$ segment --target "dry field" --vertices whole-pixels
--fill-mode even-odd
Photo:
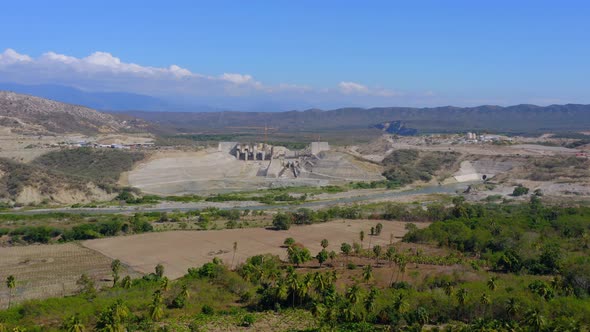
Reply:
[[[286,237],[291,237],[309,249],[314,256],[321,249],[320,241],[325,238],[330,244],[327,249],[339,252],[341,243],[359,241],[359,232],[365,230],[364,246],[378,244],[382,245],[389,244],[391,233],[394,237],[394,241],[398,241],[405,233],[405,222],[383,221],[383,230],[380,236],[368,236],[371,227],[378,223],[373,220],[340,220],[306,226],[293,226],[289,231],[278,231],[258,228],[209,231],[178,231],[151,233],[122,237],[118,237],[85,241],[83,245],[112,258],[117,258],[130,267],[139,272],[146,273],[152,272],[158,263],[164,264],[166,275],[171,278],[178,278],[185,274],[189,267],[198,267],[216,257],[220,258],[227,264],[231,264],[233,255],[233,243],[237,241],[238,249],[235,256],[234,266],[254,255],[268,253],[279,255],[282,259],[286,258],[286,249],[281,247]],[[418,227],[426,227],[427,223],[420,223]]]
[[[0,288],[0,308],[4,308],[8,305],[9,293],[3,280],[9,275],[14,275],[18,284],[13,292],[13,303],[29,299],[36,299],[73,294],[78,288],[76,282],[81,275],[85,273],[94,279],[98,285],[109,285],[111,259],[96,252],[76,244],[69,243],[56,245],[35,245],[20,247],[10,247],[0,248],[0,277],[2,281]],[[127,275],[130,271],[123,270],[121,275]]]

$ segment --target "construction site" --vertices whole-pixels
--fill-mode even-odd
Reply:
[[[157,152],[126,175],[127,184],[138,188],[145,192],[166,195],[212,192],[221,192],[290,186],[322,186],[353,181],[371,181],[383,179],[380,168],[368,162],[360,161],[349,154],[331,150],[329,142],[310,142],[306,149],[292,150],[282,146],[253,142],[220,142],[216,148],[210,148],[195,152],[169,151]]]

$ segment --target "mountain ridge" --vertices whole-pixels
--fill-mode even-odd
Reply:
[[[577,131],[590,129],[590,104],[572,104],[541,106],[526,104],[508,106],[486,105],[471,107],[462,107],[450,106],[417,108],[410,107],[340,108],[332,110],[322,110],[314,109],[279,112],[241,112],[235,111],[213,112],[161,112],[129,111],[121,113],[170,127],[181,128],[185,130],[204,131],[236,126],[255,126],[266,125],[280,128],[287,131],[316,130],[340,130],[349,128],[364,129],[369,128],[383,122],[402,121],[409,127],[418,129],[421,133],[432,132],[491,131],[513,133],[535,133],[543,131]]]
[[[102,112],[83,106],[69,104],[34,96],[5,91],[0,91],[0,126],[7,127],[14,132],[23,134],[70,133],[90,134],[105,133],[114,133],[137,129],[136,124],[133,125],[111,114]]]

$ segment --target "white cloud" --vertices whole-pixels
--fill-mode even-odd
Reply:
[[[351,94],[355,93],[366,94],[370,91],[369,90],[366,86],[353,82],[339,82],[338,86],[341,92],[345,94]]]
[[[396,91],[379,88],[370,88],[364,85],[357,83],[348,81],[343,81],[338,84],[339,89],[341,93],[348,95],[362,95],[378,97],[391,97],[402,96],[403,94]]]
[[[107,52],[95,52],[85,57],[76,57],[49,51],[35,58],[25,54],[20,54],[12,49],[6,49],[0,56],[0,76],[3,81],[24,84],[58,84],[71,86],[91,91],[120,91],[147,94],[155,96],[173,98],[180,97],[187,100],[201,100],[205,103],[211,100],[224,102],[228,98],[293,101],[293,105],[311,105],[318,108],[324,105],[378,105],[397,104],[397,98],[404,95],[394,91],[375,87],[370,87],[351,81],[344,81],[331,88],[319,88],[284,83],[273,85],[266,85],[258,81],[252,75],[237,73],[226,73],[216,76],[210,76],[192,72],[175,64],[165,67],[145,66],[125,61]]]
[[[45,53],[41,56],[40,61],[59,62],[66,64],[70,64],[77,63],[78,59],[74,57],[61,54],[58,54],[50,51],[50,52]]]
[[[0,54],[0,65],[11,65],[17,63],[30,62],[33,60],[28,55],[20,54],[14,50],[9,48],[4,51],[4,52]]]
[[[182,68],[176,65],[171,65],[168,69],[171,73],[177,77],[181,78],[184,77],[189,77],[193,75],[189,70]]]
[[[233,73],[223,73],[225,74],[221,75],[221,79],[232,83],[239,84],[245,84],[253,81],[253,80],[252,76]]]

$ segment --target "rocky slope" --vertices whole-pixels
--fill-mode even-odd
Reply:
[[[37,97],[5,91],[0,91],[0,126],[7,127],[16,133],[25,134],[72,133],[88,134],[111,133],[133,130],[135,126],[110,114],[102,113],[89,108],[54,101]]]

